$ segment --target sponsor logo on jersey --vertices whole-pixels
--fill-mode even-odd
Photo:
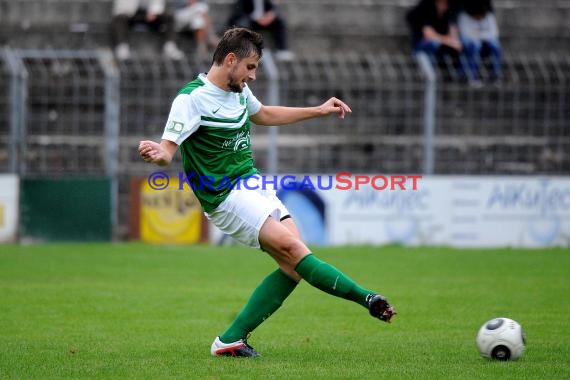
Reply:
[[[248,149],[251,143],[250,139],[250,135],[249,131],[243,131],[238,133],[231,139],[225,140],[222,144],[222,149],[226,149],[233,146],[233,150],[236,151]]]
[[[234,146],[233,150],[236,151],[246,149],[250,146],[250,140],[249,133],[247,136],[237,139],[234,145]]]

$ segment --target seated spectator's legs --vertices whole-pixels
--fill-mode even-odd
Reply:
[[[227,25],[230,28],[235,26],[236,27],[241,27],[253,29],[255,30],[250,19],[246,15],[236,14],[232,14],[228,20]]]
[[[164,34],[164,38],[166,42],[170,41],[174,42],[176,37],[176,33],[174,27],[174,19],[172,15],[166,13],[162,13],[164,14],[157,15],[153,21],[147,24],[155,31]]]
[[[180,31],[184,31],[189,29],[193,31],[195,30],[204,28],[204,15],[208,10],[208,5],[204,3],[197,3],[193,5],[185,7],[176,11],[175,14],[175,18],[176,30]]]
[[[126,15],[118,15],[113,17],[112,25],[114,42],[115,46],[123,43],[127,43],[128,38],[129,24],[129,20],[130,18]]]
[[[488,56],[490,57],[493,79],[496,80],[500,80],[502,76],[502,65],[501,48],[498,41],[482,41],[482,42],[467,38],[462,38],[463,50],[467,62],[468,78],[475,80],[480,77],[480,71],[481,59]]]
[[[254,20],[252,23],[252,28],[259,30],[267,30],[272,34],[276,50],[288,50],[287,41],[286,27],[285,23],[281,17],[276,16],[272,23],[264,27],[258,24]]]
[[[422,52],[427,54],[431,61],[434,68],[438,66],[437,60],[437,56],[441,46],[441,42],[433,40],[421,39],[415,46],[414,51],[415,53]]]
[[[461,51],[459,51],[446,45],[442,45],[438,52],[438,58],[442,60],[452,79],[466,80],[473,85],[479,86],[481,82],[472,76],[463,48]]]
[[[445,68],[449,70],[449,74],[453,77],[465,78],[470,81],[474,79],[471,74],[471,70],[467,64],[467,60],[463,53],[456,50],[435,40],[424,39],[415,44],[414,53],[424,52],[428,56],[434,68],[438,67],[441,63]],[[445,57],[451,58],[453,63],[450,67]]]
[[[130,26],[131,19],[128,15],[122,14],[118,14],[113,17],[112,24],[113,42],[115,46],[115,52],[117,59],[122,61],[130,58],[130,49],[128,43],[128,34]]]
[[[482,45],[481,42],[468,38],[464,37],[461,40],[463,46],[464,58],[466,61],[465,68],[468,79],[473,80],[479,78],[479,69],[481,54]]]
[[[151,29],[164,35],[165,42],[163,48],[163,53],[168,59],[181,60],[184,56],[183,52],[178,49],[175,42],[176,34],[174,22],[174,18],[171,14],[167,13],[158,14],[154,19],[149,19],[148,12],[144,9],[139,9],[131,15],[123,13],[117,13],[113,18],[112,24],[116,58],[121,61],[129,59],[131,55],[128,40],[128,34],[130,29],[137,25],[146,25]]]
[[[272,23],[266,26],[263,26],[254,21],[251,22],[251,29],[258,31],[266,30],[271,33],[275,45],[276,53],[276,59],[282,61],[290,61],[294,59],[295,55],[288,48],[287,35],[287,31],[285,21],[280,16],[276,16]]]
[[[218,38],[213,31],[211,27],[211,21],[209,15],[209,7],[206,3],[200,2],[196,2],[190,5],[176,11],[175,16],[175,30],[178,32],[186,33],[190,32],[195,40],[199,57],[204,60],[208,59],[210,54],[208,50],[208,45],[214,49],[218,42]]]
[[[171,59],[178,60],[182,59],[184,56],[183,52],[179,50],[177,46],[175,41],[176,37],[176,33],[175,29],[174,18],[170,13],[162,13],[155,18],[152,22],[148,23],[151,28],[159,33],[164,34],[164,38],[165,42],[164,45],[163,52],[167,57]]]
[[[488,53],[490,57],[493,72],[494,80],[502,80],[502,50],[499,41],[495,40],[488,40],[483,42],[483,47],[482,45],[483,54]]]

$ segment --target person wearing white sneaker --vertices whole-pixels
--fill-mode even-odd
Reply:
[[[168,41],[164,44],[163,51],[164,55],[169,59],[174,60],[182,60],[185,56],[184,54],[177,46],[173,41]]]
[[[168,166],[179,148],[182,156],[183,167],[189,183],[209,220],[220,229],[244,245],[261,250],[273,258],[278,267],[266,276],[255,289],[246,304],[225,332],[216,337],[211,347],[211,354],[215,356],[255,357],[260,355],[246,342],[250,333],[273,314],[293,291],[301,279],[325,293],[352,301],[367,309],[370,315],[388,323],[396,312],[383,296],[362,287],[338,269],[316,257],[302,241],[294,220],[285,206],[277,197],[275,189],[264,187],[253,162],[250,128],[252,122],[260,126],[287,125],[305,120],[336,115],[341,119],[352,112],[349,106],[339,99],[332,97],[320,105],[311,107],[288,107],[262,104],[254,95],[247,83],[256,79],[256,73],[263,53],[263,40],[260,34],[245,28],[232,28],[225,32],[213,55],[213,62],[207,74],[201,74],[183,87],[175,98],[160,142],[145,140],[139,142],[139,154],[144,161],[160,166]]]
[[[131,56],[130,49],[129,45],[127,43],[123,42],[116,46],[115,50],[115,54],[116,58],[120,61],[124,61],[130,59]]]
[[[290,62],[294,61],[296,57],[294,53],[289,50],[277,50],[275,54],[276,61],[277,60],[283,62]]]
[[[261,356],[248,344],[246,339],[241,339],[235,342],[226,344],[221,341],[217,336],[211,346],[211,354],[214,356],[221,356],[244,357],[256,357]]]
[[[120,61],[130,59],[131,55],[128,39],[129,28],[137,24],[143,24],[148,26],[151,30],[163,33],[165,42],[163,48],[163,53],[167,58],[177,60],[184,58],[183,52],[179,50],[175,42],[176,34],[174,27],[174,17],[166,10],[166,0],[114,0],[112,13],[113,17],[112,24],[116,58]]]

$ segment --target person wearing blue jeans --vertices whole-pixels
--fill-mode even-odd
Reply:
[[[459,33],[470,72],[470,76],[474,78],[480,78],[481,60],[483,56],[489,56],[491,65],[491,77],[496,81],[501,81],[502,77],[502,51],[500,43],[497,22],[493,12],[490,0],[467,0],[464,5],[464,9],[460,14],[458,20]]]
[[[469,79],[474,79],[470,77],[471,70],[468,67],[463,52],[463,46],[460,40],[456,20],[456,11],[450,4],[448,0],[421,0],[407,15],[407,20],[412,32],[413,49],[415,54],[424,53],[429,57],[435,67],[440,56],[448,55],[458,62],[458,66],[457,70],[461,76],[465,76]]]

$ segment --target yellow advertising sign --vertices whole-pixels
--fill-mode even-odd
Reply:
[[[201,237],[202,229],[202,211],[198,201],[191,190],[186,185],[183,190],[178,190],[178,182],[173,180],[168,187],[162,190],[153,189],[146,181],[141,181],[140,204],[140,237],[142,241],[156,243],[198,243]]]
[[[4,242],[15,242],[17,239],[19,223],[20,209],[19,193],[20,193],[19,177],[17,175],[9,174],[0,174],[0,244]]]

